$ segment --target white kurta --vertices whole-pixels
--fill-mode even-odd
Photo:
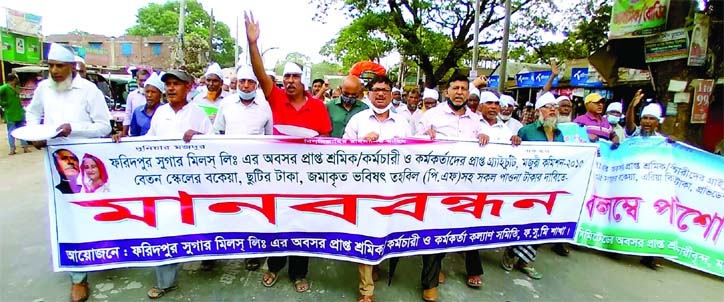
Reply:
[[[77,76],[72,80],[71,89],[59,92],[52,87],[52,79],[48,79],[39,83],[35,91],[31,102],[26,111],[26,118],[28,125],[38,125],[43,119],[43,124],[55,127],[68,123],[72,127],[69,137],[92,138],[97,138],[109,135],[111,131],[110,116],[108,106],[102,93],[94,83]]]
[[[150,129],[145,136],[182,136],[187,130],[193,130],[205,134],[212,134],[213,132],[211,123],[207,115],[202,109],[195,105],[187,103],[182,109],[176,112],[171,108],[170,104],[165,104],[158,107],[151,121]]]
[[[248,105],[243,104],[237,94],[232,94],[223,99],[213,125],[216,133],[223,131],[227,135],[273,135],[273,121],[271,109],[269,105],[266,101],[258,100],[263,94],[257,93],[257,96],[253,102]]]

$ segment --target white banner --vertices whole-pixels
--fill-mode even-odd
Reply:
[[[51,230],[55,271],[83,271],[135,266],[149,266],[206,259],[221,259],[292,255],[302,255],[374,264],[391,257],[486,248],[516,244],[572,241],[597,151],[595,144],[575,144],[525,143],[518,147],[492,144],[482,147],[472,142],[406,140],[372,143],[334,139],[295,139],[276,137],[252,138],[199,136],[187,144],[179,140],[163,139],[154,140],[132,139],[116,144],[103,140],[81,140],[56,143],[48,148]]]

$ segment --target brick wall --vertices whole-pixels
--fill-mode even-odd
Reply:
[[[170,67],[172,55],[172,47],[175,43],[175,37],[157,36],[144,37],[136,36],[123,36],[114,38],[98,35],[51,35],[46,37],[46,41],[62,43],[84,47],[86,51],[86,64],[109,67],[114,66],[144,65],[156,68],[166,69]]]

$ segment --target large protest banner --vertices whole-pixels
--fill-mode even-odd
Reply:
[[[55,271],[83,271],[134,266],[148,266],[205,259],[241,258],[280,255],[304,255],[373,264],[390,257],[520,244],[572,241],[596,154],[596,146],[592,144],[526,144],[517,147],[493,144],[483,147],[473,142],[400,140],[382,144],[353,142],[336,139],[238,138],[201,136],[186,144],[179,140],[152,140],[130,139],[116,145],[104,140],[67,141],[49,146],[47,155],[49,176],[51,227],[54,267]],[[80,163],[80,172],[73,171],[72,162]]]
[[[601,142],[600,157],[595,166],[591,194],[586,198],[579,223],[577,242],[597,249],[635,255],[661,256],[690,267],[724,277],[724,240],[720,238],[724,224],[724,158],[678,143],[669,143],[662,137],[634,138],[624,141],[617,150],[610,150],[609,143]]]

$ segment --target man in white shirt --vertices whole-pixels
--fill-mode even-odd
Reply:
[[[197,105],[206,112],[212,122],[215,120],[221,100],[230,94],[228,91],[223,90],[222,84],[223,84],[222,80],[224,79],[222,70],[218,63],[213,63],[208,67],[204,76],[207,90],[204,93],[200,93],[194,97],[192,102]]]
[[[93,83],[78,76],[75,70],[75,56],[71,50],[61,44],[52,43],[48,55],[50,78],[39,83],[26,113],[27,125],[39,125],[44,118],[43,124],[55,127],[60,131],[58,137],[89,138],[97,138],[109,135],[111,131],[110,114],[102,92]],[[87,273],[83,272],[70,272],[72,284],[71,291],[71,301],[87,301],[89,294],[89,289],[87,281]],[[38,148],[44,146],[46,142],[31,142]]]
[[[187,102],[187,94],[193,89],[193,77],[180,70],[173,70],[164,74],[161,78],[165,86],[168,103],[159,107],[151,120],[151,127],[145,136],[181,136],[185,142],[189,143],[195,134],[212,134],[212,125],[204,111],[197,106]],[[153,287],[147,292],[147,296],[153,300],[161,297],[170,291],[176,289],[176,281],[178,264],[169,264],[156,267],[155,271],[157,280],[157,285]]]
[[[481,114],[483,118],[480,139],[481,144],[485,145],[489,142],[504,143],[510,142],[514,145],[519,145],[521,141],[516,132],[512,132],[510,128],[506,125],[504,121],[499,118],[500,110],[500,100],[494,91],[485,91],[481,92],[480,101]]]
[[[214,122],[214,132],[229,135],[273,135],[273,130],[272,115],[271,110],[267,102],[259,99],[261,95],[257,95],[257,87],[258,81],[250,66],[242,66],[237,73],[236,79],[238,79],[238,93],[229,95],[223,99],[220,106]]]
[[[500,105],[501,107],[499,117],[511,131],[512,133],[517,134],[519,130],[523,127],[523,124],[512,116],[516,106],[517,105],[515,99],[511,96],[504,94],[500,95]]]
[[[406,137],[410,137],[410,129],[407,125],[407,120],[403,115],[392,112],[392,95],[390,91],[392,83],[388,77],[384,76],[379,76],[371,80],[372,87],[370,93],[372,96],[372,107],[358,113],[352,117],[345,127],[343,138],[348,139],[361,139],[369,141],[379,141]]]
[[[469,93],[469,84],[466,77],[461,75],[456,75],[451,78],[447,92],[447,97],[445,103],[428,110],[422,117],[420,121],[417,125],[416,132],[418,135],[423,134],[428,136],[433,139],[438,138],[451,137],[460,138],[477,139],[481,125],[481,117],[470,110],[467,106],[467,100]]]
[[[139,69],[136,73],[136,80],[138,84],[138,88],[128,93],[126,100],[125,116],[123,122],[123,127],[122,131],[124,136],[128,136],[129,134],[130,125],[133,113],[135,109],[146,104],[147,100],[145,94],[145,84],[146,80],[150,77],[150,73],[144,69]]]
[[[431,109],[437,106],[438,101],[439,97],[439,93],[433,89],[425,88],[422,96],[422,100],[423,104],[420,109],[415,111],[410,118],[410,122],[411,132],[413,136],[423,134],[417,132],[417,127],[426,111]]]
[[[398,88],[393,86],[392,91],[392,100],[393,112],[402,116],[407,120],[409,121],[410,118],[412,114],[408,109],[406,105],[402,103],[402,91]]]
[[[479,107],[481,99],[481,91],[478,89],[474,87],[470,87],[469,89],[469,93],[467,103],[468,108],[474,113],[481,115],[479,111]]]

